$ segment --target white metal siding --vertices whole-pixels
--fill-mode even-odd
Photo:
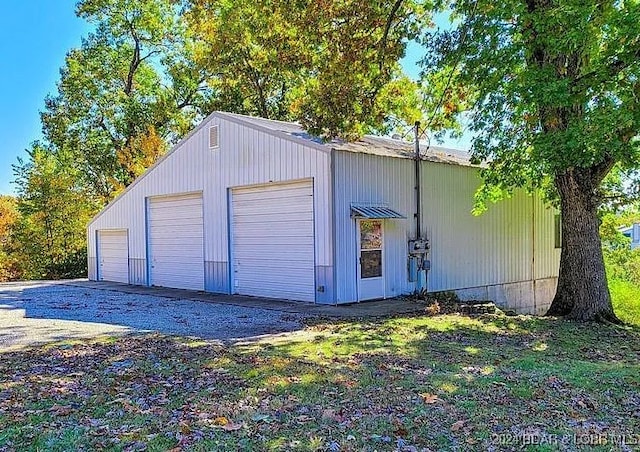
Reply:
[[[204,253],[203,206],[201,193],[181,196],[149,199],[149,248],[151,285],[166,287],[204,290]]]
[[[474,195],[481,181],[477,169],[440,163],[422,162],[421,169],[423,231],[430,242],[431,270],[428,275],[428,291],[441,291],[509,283],[542,278],[557,276],[558,252],[553,247],[553,210],[546,208],[540,200],[519,191],[510,199],[489,206],[488,211],[479,216],[472,215]],[[389,220],[385,222],[385,249],[386,289],[389,296],[414,290],[413,283],[408,283],[407,266],[407,240],[415,235],[415,212],[414,169],[412,160],[336,151],[335,159],[336,265],[338,302],[356,301],[356,260],[355,221],[349,217],[349,204],[357,202],[385,203],[407,217],[404,221]]]
[[[337,302],[351,302],[357,300],[357,241],[355,220],[350,217],[350,203],[386,203],[391,208],[407,218],[403,220],[385,220],[385,245],[384,263],[386,296],[391,297],[412,291],[413,287],[407,277],[407,240],[411,236],[414,227],[413,214],[414,199],[412,162],[406,159],[390,158],[343,152],[335,152],[335,197],[336,235],[335,240],[336,258]]]
[[[103,230],[98,232],[98,259],[99,265],[98,272],[99,280],[125,283],[129,283],[128,258],[128,238],[126,230]]]
[[[559,272],[560,248],[555,248],[555,238],[554,231],[555,227],[554,220],[554,216],[558,213],[557,209],[545,205],[541,199],[537,199],[535,203],[535,222],[534,226],[535,248],[535,279],[540,279],[557,277]]]
[[[422,170],[423,222],[431,247],[430,256],[432,263],[428,284],[429,290],[436,291],[466,288],[531,280],[533,276],[533,231],[532,227],[534,199],[521,191],[517,191],[512,198],[488,206],[488,210],[479,216],[472,215],[474,195],[481,182],[477,169],[443,164],[423,163]]]
[[[233,292],[239,294],[290,299],[304,301],[315,301],[314,218],[313,185],[311,179],[301,182],[233,189],[232,193],[233,229],[232,247],[233,265]]]
[[[314,218],[316,265],[323,268],[325,274],[333,274],[332,228],[330,195],[331,191],[331,165],[330,152],[285,139],[220,117],[212,116],[176,148],[168,157],[141,179],[88,226],[88,241],[89,259],[95,260],[95,230],[100,229],[129,228],[130,258],[146,260],[145,198],[149,197],[199,191],[203,191],[205,233],[204,240],[204,260],[219,269],[229,269],[228,188],[240,186],[309,178],[313,178],[315,203],[324,208],[318,209]],[[219,149],[209,149],[209,126],[219,125]]]

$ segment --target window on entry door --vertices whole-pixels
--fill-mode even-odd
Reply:
[[[382,220],[362,220],[360,224],[360,249],[361,279],[380,277],[382,276],[382,257],[383,237]]]

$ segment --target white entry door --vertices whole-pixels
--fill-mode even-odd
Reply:
[[[203,205],[202,195],[198,193],[149,199],[149,234],[150,282],[152,286],[197,290],[204,290],[204,250]]]
[[[129,256],[128,247],[128,235],[127,230],[100,230],[98,233],[98,260],[99,264],[98,273],[98,277],[100,281],[107,281],[118,282],[128,284],[129,280],[128,260]]]
[[[384,261],[384,234],[383,221],[378,219],[357,220],[358,264],[357,280],[358,286],[358,300],[365,300],[376,299],[385,297]]]

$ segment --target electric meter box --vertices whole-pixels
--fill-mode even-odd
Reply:
[[[408,243],[408,251],[410,255],[422,255],[427,254],[429,248],[427,240],[421,239],[411,240]]]

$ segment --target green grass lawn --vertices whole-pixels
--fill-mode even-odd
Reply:
[[[489,316],[475,319],[454,315],[316,324],[301,331],[264,342],[224,346],[182,338],[147,335],[104,339],[89,343],[68,343],[0,355],[0,450],[75,450],[82,449],[151,450],[428,450],[485,450],[489,448],[512,450],[540,441],[546,444],[524,447],[534,450],[556,450],[587,442],[595,449],[612,450],[611,441],[625,436],[628,442],[640,439],[640,329],[578,324],[548,319]]]

